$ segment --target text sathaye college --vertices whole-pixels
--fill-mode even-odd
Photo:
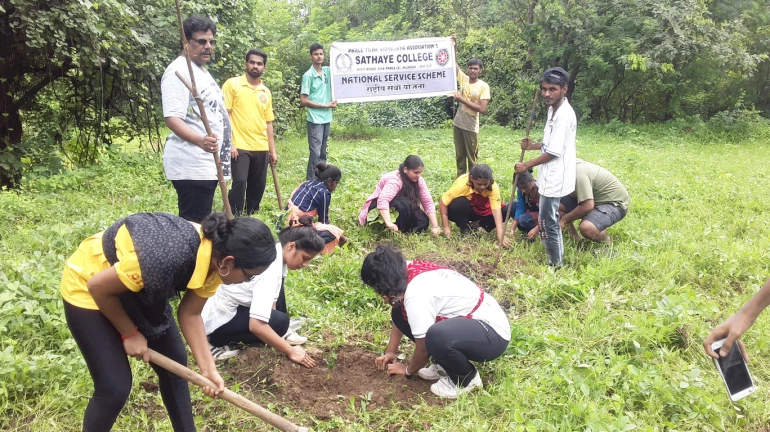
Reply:
[[[406,63],[428,61],[434,61],[433,53],[427,52],[429,53],[418,53],[390,55],[359,55],[355,56],[355,64],[376,64],[399,63]]]

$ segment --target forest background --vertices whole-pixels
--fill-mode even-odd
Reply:
[[[309,66],[308,46],[318,41],[328,48],[333,41],[387,40],[459,34],[458,57],[461,64],[473,56],[484,60],[483,79],[491,85],[493,100],[482,122],[521,128],[538,74],[549,66],[562,66],[571,73],[570,98],[582,122],[643,123],[675,120],[695,125],[705,121],[741,134],[757,124],[770,108],[770,0],[387,0],[224,0],[211,2],[182,1],[183,12],[212,17],[218,24],[218,46],[209,69],[219,82],[243,73],[243,56],[248,49],[258,46],[270,55],[265,81],[273,94],[278,134],[304,131],[304,110],[299,107],[299,81]],[[0,0],[0,187],[18,187],[25,173],[49,174],[95,162],[114,143],[133,139],[150,149],[160,150],[165,137],[161,112],[159,81],[165,67],[181,51],[173,2],[166,0]],[[336,113],[340,126],[435,127],[446,124],[451,106],[444,98],[343,106]]]

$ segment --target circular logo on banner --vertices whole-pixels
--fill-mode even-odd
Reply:
[[[436,55],[436,59],[437,63],[441,66],[445,66],[448,63],[449,59],[449,53],[447,49],[442,48],[438,51]]]
[[[347,72],[351,70],[352,64],[352,58],[346,53],[342,53],[337,55],[335,61],[335,65],[337,69],[337,72]]]

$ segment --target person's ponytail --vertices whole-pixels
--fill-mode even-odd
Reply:
[[[264,223],[257,219],[249,217],[240,217],[230,221],[223,212],[209,214],[201,223],[203,236],[212,242],[212,253],[218,257],[231,256],[235,257],[235,267],[249,269],[270,265],[276,258],[275,239],[270,229]]]
[[[307,216],[303,216],[291,221],[289,226],[281,230],[278,235],[281,245],[284,246],[290,242],[294,242],[297,249],[314,254],[321,252],[325,246],[325,242],[319,235],[313,224],[312,218]]]

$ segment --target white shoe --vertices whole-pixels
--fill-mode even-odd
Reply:
[[[294,346],[301,345],[307,342],[308,339],[298,334],[294,330],[290,329],[283,337],[290,345]]]
[[[290,322],[289,329],[295,331],[300,329],[303,325],[307,319],[304,317],[300,317],[296,319],[291,319]]]
[[[451,399],[455,399],[460,395],[470,391],[476,388],[484,388],[480,376],[478,372],[467,386],[463,387],[459,387],[447,376],[439,378],[439,381],[431,385],[430,390],[437,396]]]
[[[239,354],[241,350],[231,350],[227,344],[221,347],[215,347],[210,344],[210,350],[215,360],[224,360],[235,356]]]
[[[434,381],[439,379],[444,376],[447,376],[447,374],[443,367],[437,364],[431,364],[430,366],[423,368],[418,371],[418,376],[423,379],[428,380],[432,380]]]

